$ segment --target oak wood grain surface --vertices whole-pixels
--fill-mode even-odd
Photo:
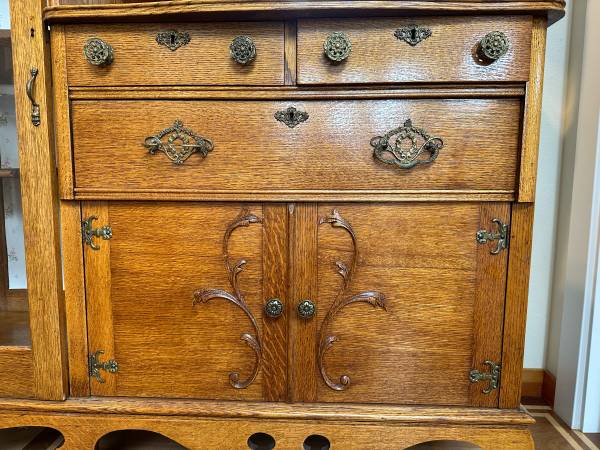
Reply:
[[[325,369],[336,382],[342,374],[350,376],[351,383],[344,391],[333,391],[320,380],[318,400],[332,402],[371,402],[409,404],[441,404],[494,406],[494,394],[488,402],[472,392],[468,376],[477,349],[484,346],[490,349],[490,354],[499,355],[501,347],[501,334],[483,335],[476,330],[487,327],[501,328],[503,317],[501,313],[486,317],[483,313],[488,307],[478,298],[487,292],[502,291],[506,264],[504,254],[497,263],[489,253],[477,256],[480,250],[475,238],[486,209],[477,204],[462,203],[436,204],[405,203],[396,205],[366,204],[324,204],[319,206],[319,217],[327,216],[334,207],[353,228],[357,238],[358,256],[354,277],[344,297],[367,291],[378,291],[386,297],[387,311],[364,303],[352,303],[339,311],[327,335],[340,338],[325,355]],[[341,261],[348,265],[352,255],[351,238],[338,227],[320,226],[319,233],[318,307],[320,312],[319,323],[331,307],[342,281],[336,269],[336,262]],[[497,270],[490,274],[490,265],[497,265]],[[487,278],[487,284],[477,283],[483,277]]]
[[[321,422],[313,420],[289,420],[266,422],[254,419],[211,419],[205,418],[193,419],[166,417],[127,416],[119,414],[90,416],[86,415],[54,415],[32,414],[27,415],[11,412],[0,413],[0,422],[9,426],[46,425],[62,432],[66,441],[60,449],[71,450],[92,449],[101,437],[112,431],[121,429],[150,430],[161,434],[190,450],[222,450],[225,442],[228,450],[248,450],[248,438],[255,433],[269,433],[274,439],[278,449],[291,450],[300,448],[307,437],[314,434],[326,436],[333,446],[347,450],[400,450],[422,442],[434,440],[458,440],[472,443],[488,450],[534,450],[533,441],[527,427],[475,426],[423,426],[418,424],[403,426],[384,426],[374,423],[334,422]]]
[[[9,1],[10,12],[16,122],[18,142],[27,282],[27,297],[29,305],[32,346],[30,354],[33,364],[24,363],[18,370],[21,377],[30,377],[25,383],[32,383],[36,398],[51,400],[64,399],[68,387],[66,341],[64,333],[64,317],[58,210],[58,195],[54,143],[54,128],[52,118],[51,73],[49,42],[46,27],[42,19],[43,0]],[[35,127],[32,118],[32,102],[27,95],[27,84],[32,78],[32,69],[36,69],[37,76],[30,82],[33,99],[39,105],[40,123]],[[12,370],[11,365],[1,370]],[[26,381],[18,380],[17,385]]]
[[[518,202],[533,202],[535,198],[535,192],[537,176],[537,164],[540,139],[540,132],[542,99],[544,75],[544,67],[546,44],[546,35],[547,23],[545,18],[535,18],[533,22],[531,45],[531,60],[530,77],[528,81],[524,107],[522,154],[521,159],[518,198]]]
[[[337,191],[369,189],[379,190],[404,189],[514,190],[518,157],[520,100],[510,99],[390,100],[365,101],[222,102],[212,101],[183,102],[169,101],[75,101],[72,109],[76,187],[97,191],[160,190],[177,193],[187,189],[229,191],[259,191],[333,189]],[[444,146],[435,162],[406,170],[384,164],[374,159],[370,140],[402,125],[410,117],[415,125],[444,140]],[[163,153],[150,154],[142,144],[145,138],[173,125],[177,119],[197,133],[212,140],[214,148],[205,159],[194,153],[183,165],[173,165]],[[274,113],[292,106],[309,114],[308,120],[292,129],[274,119]]]
[[[245,208],[262,218],[261,206],[237,204],[151,203],[130,203],[110,202],[103,205],[105,213],[93,201],[84,205],[84,217],[96,212],[98,226],[110,224],[113,235],[111,241],[98,240],[99,251],[86,247],[86,279],[90,351],[105,350],[104,360],[115,359],[120,367],[117,374],[101,373],[107,383],[98,383],[93,377],[90,382],[93,394],[124,396],[239,399],[262,399],[262,369],[247,389],[234,389],[229,382],[230,372],[239,372],[242,380],[250,375],[255,364],[254,352],[240,336],[247,332],[262,341],[263,287],[263,234],[261,223],[239,228],[232,233],[229,248],[231,262],[245,259],[246,265],[238,276],[241,290],[250,311],[256,318],[259,328],[259,337],[241,308],[219,297],[193,306],[194,292],[200,289],[221,289],[235,295],[229,282],[223,254],[223,237],[228,226]],[[271,370],[281,372],[285,367]]]
[[[225,85],[282,85],[284,81],[284,26],[282,22],[235,22],[231,23],[174,23],[158,24],[70,25],[65,27],[66,52],[60,56],[66,58],[69,84],[75,86],[150,85],[174,84]],[[108,66],[100,67],[89,64],[83,53],[84,44],[93,37],[102,39],[113,47],[114,61]],[[234,61],[230,55],[229,47],[233,39],[240,35],[248,35],[256,44],[256,60],[246,65],[242,65]],[[157,32],[175,30],[189,33],[190,42],[174,51],[156,42]]]
[[[36,396],[33,375],[33,356],[31,346],[3,345],[0,348],[0,397],[16,398],[14,397],[32,398]]]
[[[355,0],[351,1],[335,0],[313,0],[300,2],[291,0],[277,1],[226,0],[222,1],[212,0],[126,3],[116,2],[112,6],[113,0],[49,0],[50,7],[46,9],[45,18],[50,21],[64,21],[85,20],[90,21],[131,20],[182,15],[204,19],[225,19],[233,17],[253,18],[294,17],[329,17],[342,15],[349,16],[381,15],[466,14],[512,14],[519,13],[547,15],[550,24],[564,16],[565,0],[475,0],[452,1],[446,0],[386,0]],[[80,3],[74,5],[67,3]]]
[[[429,17],[354,19],[307,19],[298,21],[298,84],[304,84],[431,82],[478,81],[527,81],[529,72],[529,59],[531,28],[531,16],[505,16],[501,17]],[[482,61],[477,55],[479,41],[490,31],[502,31],[510,39],[510,48],[506,55],[492,63]],[[353,45],[348,59],[333,65],[324,54],[323,43],[332,32],[344,32]],[[431,29],[431,36],[414,46],[397,39],[394,34],[397,29],[414,25]]]
[[[517,407],[521,400],[521,384],[524,350],[524,346],[530,273],[532,237],[534,214],[534,205],[530,203],[517,203],[513,205],[511,213],[510,248],[507,283],[502,358],[503,362],[502,373],[502,381],[500,393],[500,408],[506,408]]]

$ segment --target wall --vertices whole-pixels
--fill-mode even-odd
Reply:
[[[546,368],[546,359],[554,265],[555,241],[558,217],[557,213],[559,194],[563,137],[562,132],[563,117],[565,113],[565,102],[569,37],[571,21],[571,2],[568,2],[566,17],[548,28],[540,137],[540,147],[536,193],[536,206],[534,222],[532,258],[525,349],[524,368]]]

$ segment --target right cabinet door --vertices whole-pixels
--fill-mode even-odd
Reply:
[[[315,387],[314,396],[317,401],[438,405],[461,405],[494,407],[498,405],[498,391],[488,377],[493,371],[490,362],[500,365],[508,251],[502,244],[503,224],[509,225],[510,203],[438,203],[362,204],[320,204],[317,208],[316,256],[318,260],[315,304],[317,309],[314,330],[319,382]],[[308,257],[303,263],[312,264]]]

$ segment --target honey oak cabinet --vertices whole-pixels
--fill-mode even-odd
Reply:
[[[291,2],[178,1],[153,3],[49,4],[44,10],[32,0],[20,0],[37,13],[32,20],[49,25],[49,41],[38,42],[42,74],[41,126],[31,123],[32,104],[27,96],[18,102],[24,137],[43,129],[48,152],[37,166],[47,177],[46,216],[56,224],[60,212],[61,244],[45,255],[64,258],[64,296],[56,288],[46,335],[61,340],[55,348],[59,360],[42,382],[58,390],[34,400],[0,400],[0,426],[39,425],[59,429],[68,449],[94,448],[102,437],[123,429],[159,433],[190,449],[398,449],[433,440],[465,440],[486,449],[532,449],[531,419],[519,406],[536,174],[545,35],[547,26],[562,17],[564,5],[561,1],[482,2],[331,1]],[[46,242],[39,233],[31,241],[32,248]],[[31,64],[23,51],[21,69]]]

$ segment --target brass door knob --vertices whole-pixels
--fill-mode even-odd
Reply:
[[[327,37],[324,43],[324,51],[326,56],[333,62],[340,62],[348,58],[352,49],[352,45],[347,35],[341,32],[334,32]]]
[[[91,38],[86,43],[83,49],[84,55],[89,63],[96,66],[105,66],[109,65],[113,62],[114,56],[113,49],[111,45],[99,38]]]
[[[495,31],[487,34],[479,43],[479,52],[480,56],[489,61],[495,61],[507,53],[510,47],[510,42],[507,36],[503,33],[499,31]]]
[[[283,312],[284,306],[282,302],[277,298],[273,298],[268,301],[265,305],[265,311],[266,315],[272,318],[276,318],[281,316]]]
[[[256,47],[253,41],[250,37],[246,36],[236,36],[230,45],[230,55],[236,62],[240,64],[245,65],[251,62],[255,59],[256,55]]]
[[[316,309],[315,305],[312,301],[308,300],[303,300],[298,304],[297,308],[298,314],[301,318],[305,319],[309,319],[313,317],[316,311]]]

